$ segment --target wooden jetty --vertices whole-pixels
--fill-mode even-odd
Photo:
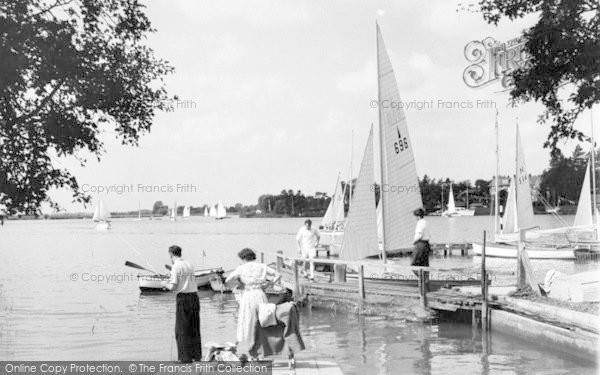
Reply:
[[[294,368],[289,368],[287,359],[273,359],[273,375],[343,375],[343,373],[339,366],[333,358],[329,358],[310,352],[300,352],[295,355],[296,361]]]
[[[529,288],[534,295],[541,295],[540,290],[533,277],[533,270],[524,245],[525,231],[521,230],[516,271],[509,274],[516,274],[516,287],[497,287],[490,284],[491,272],[486,267],[484,245],[478,278],[468,277],[474,275],[474,268],[448,268],[403,266],[390,264],[380,265],[391,275],[409,275],[414,272],[418,276],[406,279],[385,277],[371,278],[366,270],[373,263],[357,261],[353,262],[334,259],[314,259],[315,264],[327,265],[333,271],[316,275],[315,280],[309,280],[300,275],[300,266],[306,259],[285,256],[280,253],[274,254],[278,260],[274,265],[281,273],[284,286],[292,290],[295,301],[306,302],[313,306],[368,315],[378,315],[411,320],[440,322],[445,321],[470,323],[474,329],[481,329],[483,333],[495,331],[522,337],[527,340],[532,340],[589,360],[597,357],[600,340],[600,317],[547,303],[536,302],[509,296],[509,292]],[[438,279],[427,277],[438,272],[466,276],[462,279]],[[264,263],[264,253],[260,257]],[[356,273],[349,273],[350,268]]]
[[[314,259],[315,265],[326,266],[331,270],[327,272],[317,272],[313,281],[301,276],[301,266],[306,259],[285,256],[279,253],[274,255],[278,261],[273,265],[282,275],[282,284],[293,291],[294,299],[298,302],[306,302],[313,306],[368,315],[377,315],[423,321],[433,318],[431,311],[426,311],[426,292],[445,287],[475,285],[479,285],[480,281],[475,276],[472,268],[449,268],[405,266],[390,264],[376,264],[372,262],[352,262],[335,259]],[[437,276],[449,273],[453,274],[446,278]],[[264,262],[264,252],[259,259]]]

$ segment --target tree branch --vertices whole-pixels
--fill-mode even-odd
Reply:
[[[36,115],[52,98],[60,88],[64,82],[63,78],[57,85],[40,103],[33,111],[28,114],[25,114],[18,117],[11,121],[11,125],[13,125],[19,122],[25,121],[30,118]]]

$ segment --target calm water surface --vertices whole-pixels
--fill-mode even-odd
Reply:
[[[123,266],[126,259],[162,272],[169,261],[167,247],[176,243],[183,248],[184,256],[198,267],[219,266],[229,269],[239,264],[235,254],[243,247],[269,251],[283,250],[291,255],[295,250],[294,236],[303,219],[232,219],[219,221],[194,217],[174,222],[168,220],[135,222],[128,219],[115,220],[111,232],[96,232],[90,220],[8,221],[0,232],[0,360],[21,360],[169,360],[175,358],[174,327],[174,295],[142,296],[137,287],[136,270]],[[555,374],[596,374],[595,364],[528,341],[494,333],[488,347],[488,354],[484,354],[481,337],[468,326],[453,324],[435,326],[375,317],[361,317],[317,309],[303,309],[301,323],[303,336],[309,348],[333,357],[346,374],[395,374],[402,373],[437,374],[495,373],[516,374],[540,373]],[[232,296],[200,292],[203,343],[235,341],[236,303]],[[494,221],[489,217],[456,218],[450,219],[433,217],[429,219],[435,242],[480,240],[484,229],[491,230]],[[550,267],[569,273],[590,268],[575,266],[572,261],[537,264],[542,271]],[[432,265],[467,266],[475,262],[470,258],[454,257],[450,259],[432,259]],[[546,216],[537,216],[541,226],[548,227],[559,225]],[[492,267],[513,269],[513,261],[494,261]]]

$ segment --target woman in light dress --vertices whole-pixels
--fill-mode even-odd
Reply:
[[[263,289],[270,284],[278,282],[281,276],[278,272],[261,263],[255,262],[256,256],[253,250],[246,248],[238,252],[238,257],[244,262],[239,266],[226,278],[225,283],[238,279],[243,285],[239,307],[237,331],[237,338],[238,344],[243,343],[249,343],[254,339],[253,334],[255,328],[251,325],[256,323],[256,316],[260,303],[268,303],[267,297]]]

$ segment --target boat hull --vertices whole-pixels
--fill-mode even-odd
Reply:
[[[575,258],[574,252],[572,248],[559,249],[554,248],[532,247],[527,247],[527,253],[530,259],[549,259],[570,260],[574,260]],[[517,248],[516,244],[495,243],[486,243],[486,257],[511,258],[517,258]],[[483,247],[482,243],[473,243],[473,254],[476,256],[481,256]]]
[[[170,276],[168,275],[138,275],[138,285],[141,292],[146,293],[166,292],[163,288],[163,282],[169,280]],[[210,286],[210,279],[220,274],[224,271],[218,267],[217,269],[201,270],[196,271],[195,278],[198,288],[205,288]]]
[[[106,231],[110,229],[111,227],[111,226],[109,222],[101,222],[96,224],[95,229],[99,231]]]

